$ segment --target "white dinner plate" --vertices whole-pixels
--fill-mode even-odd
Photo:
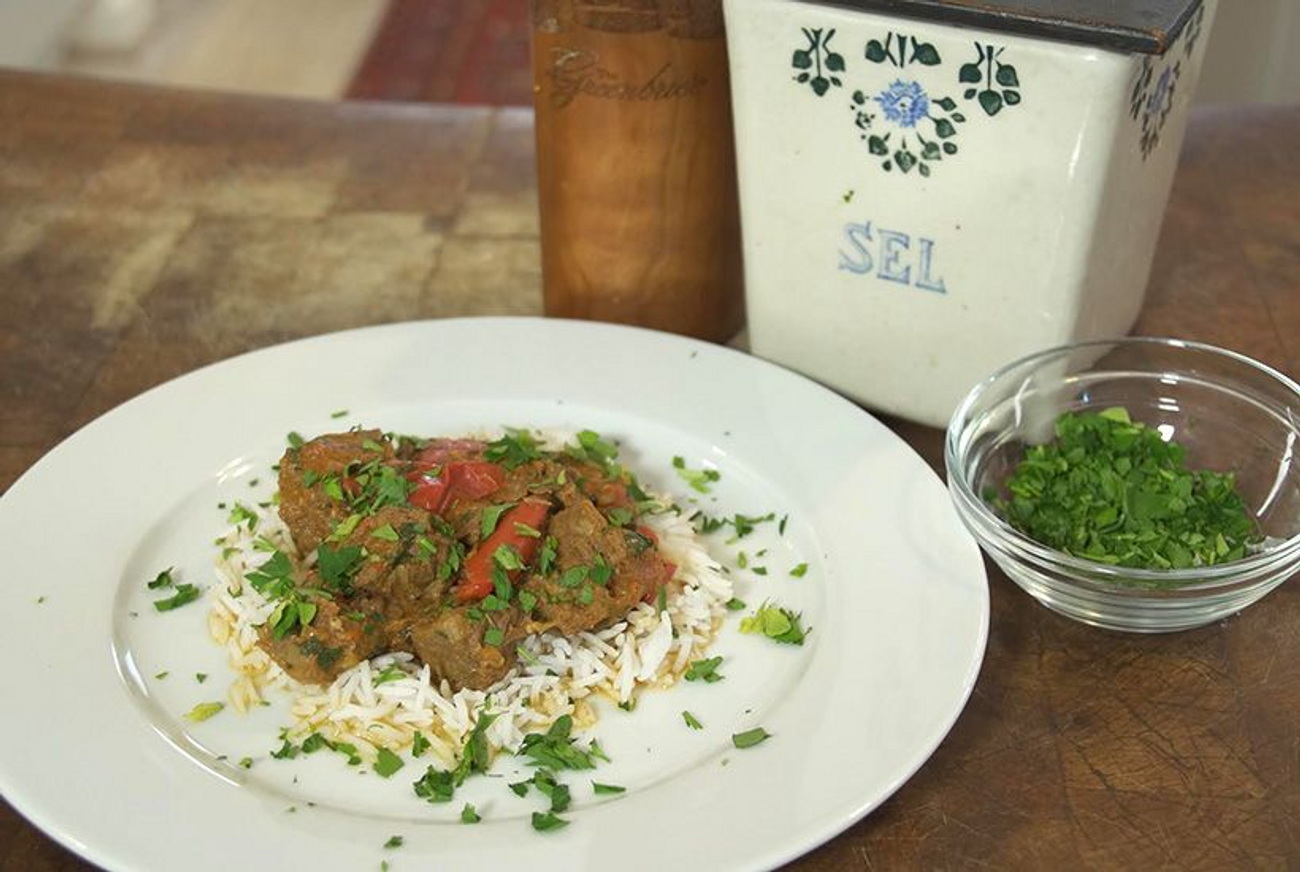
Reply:
[[[110,869],[200,870],[438,868],[755,869],[786,862],[843,830],[884,801],[924,763],[957,718],[976,680],[986,641],[988,602],[983,563],[938,478],[910,448],[864,411],[810,381],[755,358],[707,343],[625,327],[536,319],[471,319],[399,324],[312,338],[229,359],[151,390],[89,424],[34,465],[0,500],[0,547],[10,563],[2,581],[8,621],[0,639],[4,715],[0,720],[0,789],[17,809],[70,849]],[[412,760],[389,780],[327,753],[288,761],[269,758],[289,717],[285,698],[244,717],[228,709],[199,724],[180,717],[197,703],[223,699],[229,676],[222,650],[206,636],[210,594],[173,612],[156,612],[144,583],[167,566],[206,589],[215,585],[213,539],[228,527],[218,504],[269,498],[288,430],[309,436],[357,424],[422,435],[463,433],[502,425],[596,430],[622,444],[624,462],[691,512],[789,516],[783,534],[774,519],[737,543],[721,531],[706,537],[712,554],[734,567],[746,549],[748,569],[732,568],[737,593],[750,607],[727,619],[715,647],[726,679],[645,692],[632,714],[604,706],[594,731],[612,761],[594,773],[561,773],[575,797],[564,830],[538,834],[529,823],[538,799],[516,797],[505,785],[526,768],[503,755],[489,777],[471,778],[448,807],[424,803],[410,790],[424,763]],[[738,631],[740,619],[767,598],[801,612],[812,633],[801,648]],[[710,494],[695,493],[673,473],[673,457],[721,472]],[[760,725],[773,738],[739,751],[731,735]],[[462,799],[475,804],[484,820],[473,827],[458,822]],[[619,796],[593,796],[590,778],[627,787]],[[688,730],[681,712],[690,711],[705,727]]]

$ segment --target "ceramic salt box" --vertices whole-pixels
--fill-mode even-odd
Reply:
[[[974,382],[1021,355],[1065,342],[1125,334],[1138,316],[1216,0],[835,0],[725,0],[737,144],[750,344],[754,353],[804,373],[871,407],[941,427]]]

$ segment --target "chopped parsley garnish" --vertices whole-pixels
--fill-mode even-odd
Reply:
[[[594,794],[598,795],[609,794],[621,794],[626,792],[626,788],[622,786],[601,783],[593,781],[592,786]]]
[[[743,618],[740,625],[740,632],[747,634],[761,634],[780,643],[796,645],[802,645],[808,632],[803,629],[800,622],[801,614],[764,602],[754,615]]]
[[[705,468],[698,470],[693,470],[687,467],[684,459],[680,456],[675,456],[672,461],[672,465],[681,479],[698,492],[707,494],[711,490],[710,485],[720,480],[720,473],[715,469]]]
[[[207,702],[197,704],[188,712],[182,717],[193,722],[202,722],[214,716],[225,708],[225,704],[221,702]]]
[[[200,673],[195,673],[195,678],[197,682],[201,684],[205,682],[208,676],[206,673]]]
[[[757,524],[774,521],[775,517],[774,513],[770,512],[765,515],[759,516],[746,516],[737,512],[729,521],[735,530],[735,539],[741,539],[752,533]]]
[[[755,574],[761,576],[766,576],[768,573],[767,567],[763,566],[755,566],[750,570]]]
[[[481,515],[480,534],[481,540],[486,540],[495,530],[502,515],[516,505],[515,502],[495,505],[490,505],[484,508]]]
[[[516,533],[527,538],[541,538],[541,532],[525,523],[519,522],[514,522],[513,526]]]
[[[685,724],[690,728],[694,730],[703,730],[703,724],[689,711],[683,711],[682,714]]]
[[[745,749],[754,747],[772,736],[763,727],[757,727],[737,734],[733,734],[732,739],[734,746],[739,749]]]
[[[537,603],[537,597],[531,592],[527,590],[521,590],[518,595],[518,603],[521,610],[526,613],[532,612]]]
[[[364,555],[363,549],[358,546],[347,546],[335,549],[322,542],[317,548],[317,571],[325,585],[336,592],[347,593],[351,591],[351,580],[360,569]]]
[[[789,518],[788,514],[782,516],[778,525],[778,536],[784,536]]]
[[[660,585],[657,592],[656,599],[656,609],[657,613],[662,614],[667,611],[667,590],[666,585]]]
[[[451,770],[441,772],[430,765],[423,776],[413,784],[415,794],[431,803],[450,802],[456,789],[472,774],[486,772],[491,765],[490,752],[486,737],[486,731],[499,715],[481,711],[468,738],[457,766]]]
[[[722,655],[707,659],[694,661],[687,669],[684,674],[685,681],[697,681],[701,680],[707,683],[714,683],[723,679],[725,677],[716,671],[723,659]]]
[[[245,769],[251,769],[254,761],[251,757],[244,757],[240,759],[238,765]]]
[[[578,600],[581,605],[591,605],[594,599],[594,590],[590,584],[584,584],[580,591]]]
[[[152,590],[171,587],[175,584],[172,575],[175,567],[169,567],[162,571],[152,580],[147,583],[147,588]]]
[[[609,470],[619,453],[617,447],[604,439],[594,431],[587,429],[579,432],[576,436],[577,445],[565,445],[565,452],[574,459],[589,461]]]
[[[153,601],[154,608],[161,613],[173,610],[200,598],[202,591],[192,584],[180,584],[175,587],[175,593],[170,597]]]
[[[306,443],[302,436],[295,431],[290,431],[286,437],[286,441],[292,449],[299,449]]]
[[[452,771],[440,771],[429,765],[424,775],[413,784],[415,795],[431,803],[439,803],[448,802],[453,798],[456,786],[455,779]]]
[[[411,755],[415,758],[421,757],[432,745],[422,732],[416,731],[413,737]]]
[[[546,769],[542,769],[535,773],[532,780],[537,789],[551,801],[550,812],[565,812],[571,804],[571,792],[567,786],[557,781],[553,773]]]
[[[703,534],[710,534],[720,529],[728,524],[728,519],[711,517],[701,511],[697,511],[691,515],[690,520],[699,523],[698,530]]]
[[[748,568],[749,561],[746,552],[742,551],[737,553],[736,564],[739,569],[744,569]]]
[[[404,766],[404,762],[395,754],[387,748],[379,748],[376,760],[372,767],[377,774],[384,778],[388,778],[398,771]]]
[[[500,628],[494,627],[490,627],[483,633],[483,640],[484,644],[495,647],[500,646],[504,641],[504,633]]]
[[[563,572],[558,582],[561,587],[570,588],[575,588],[581,585],[587,578],[591,570],[587,565],[576,565]]]
[[[157,680],[163,680],[167,678],[170,673],[165,670],[159,672],[155,674],[154,678]]]
[[[603,554],[598,553],[594,562],[591,568],[590,578],[595,584],[603,586],[607,584],[612,577],[614,571],[612,566],[607,562]]]
[[[372,530],[370,536],[374,538],[390,542],[397,542],[400,538],[396,530],[389,524],[384,524]]]
[[[407,673],[399,667],[395,665],[389,665],[379,672],[374,678],[372,683],[375,687],[391,682],[403,679],[407,677]]]
[[[475,808],[472,804],[466,803],[462,809],[460,815],[460,819],[463,824],[476,824],[481,821],[481,817],[477,812]]]
[[[565,820],[550,812],[532,812],[532,827],[539,832],[545,832],[560,829],[568,825],[569,821]]]
[[[228,522],[235,526],[244,525],[251,532],[256,530],[260,519],[256,511],[245,506],[242,503],[236,502],[230,511],[228,517]]]
[[[575,745],[575,741],[571,736],[573,718],[569,715],[563,715],[554,722],[545,734],[531,733],[525,736],[516,755],[529,758],[531,765],[544,767],[551,770],[573,769],[578,770],[596,768],[594,760],[599,758],[594,746],[592,751],[585,751]]]
[[[535,460],[541,459],[542,455],[535,438],[529,431],[507,428],[506,434],[498,439],[488,443],[483,455],[486,460],[502,465],[508,470],[512,470],[525,463]]]
[[[619,527],[626,527],[634,519],[635,514],[632,509],[621,507],[617,507],[606,510],[605,514],[608,521],[612,526]]]
[[[1111,408],[1099,413],[1065,413],[1056,421],[1054,442],[1030,447],[1006,483],[1007,496],[994,496],[991,506],[1015,528],[1041,544],[1077,557],[1111,565],[1158,570],[1216,565],[1240,559],[1262,538],[1236,487],[1234,474],[1187,468],[1185,447],[1163,439],[1160,431],[1132,420],[1124,408]]]
[[[390,850],[402,847],[404,840],[403,836],[397,835],[392,836],[384,843],[383,848]]]
[[[270,558],[256,569],[245,575],[246,580],[260,593],[269,600],[277,601],[277,606],[265,622],[271,626],[274,638],[281,639],[297,628],[308,626],[314,618],[317,608],[315,604],[304,599],[308,592],[297,589],[293,575],[293,565],[287,554],[277,550]]]
[[[544,540],[537,559],[536,570],[540,575],[547,575],[554,569],[558,550],[558,542],[554,536],[547,536]]]
[[[347,416],[349,413],[347,409],[341,409],[333,412],[329,415],[333,419],[338,419]]]
[[[746,604],[743,600],[733,597],[725,603],[725,608],[730,611],[740,611],[746,608]]]
[[[789,575],[793,577],[800,578],[804,577],[808,570],[808,564],[806,563],[801,563],[794,567],[789,571]]]

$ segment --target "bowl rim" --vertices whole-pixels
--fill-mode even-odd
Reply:
[[[1009,551],[1015,560],[1031,559],[1059,570],[1063,569],[1091,583],[1128,582],[1114,590],[1140,596],[1150,592],[1148,588],[1129,584],[1140,582],[1187,591],[1208,590],[1239,583],[1245,578],[1293,560],[1300,562],[1300,532],[1264,550],[1229,563],[1180,569],[1152,569],[1123,567],[1078,557],[1042,544],[1025,535],[992,511],[970,486],[959,462],[959,445],[972,408],[988,390],[1017,370],[1031,371],[1048,359],[1099,346],[1155,346],[1208,353],[1244,365],[1287,389],[1300,410],[1300,384],[1283,373],[1244,354],[1207,343],[1168,337],[1127,336],[1083,341],[1054,346],[1019,357],[1001,367],[972,387],[949,420],[945,435],[944,457],[948,483],[960,513],[972,512],[981,523],[968,525],[980,540],[989,534],[979,527],[991,527],[1003,540],[999,550]]]

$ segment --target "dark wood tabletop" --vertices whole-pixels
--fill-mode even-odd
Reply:
[[[6,488],[59,441],[106,410],[170,378],[229,356],[285,340],[365,324],[468,314],[539,314],[541,297],[531,112],[520,110],[276,101],[0,72],[0,488]],[[1127,636],[1081,626],[1041,608],[990,564],[991,624],[987,654],[973,697],[946,740],[920,772],[868,818],[792,865],[801,870],[920,868],[1137,869],[1300,868],[1300,587],[1294,579],[1239,616],[1198,630],[1165,636]],[[1295,377],[1300,361],[1300,107],[1201,109],[1191,123],[1137,333],[1203,340],[1245,352]],[[88,868],[0,802],[0,867],[7,872]],[[943,470],[940,431],[885,419],[939,471]]]

